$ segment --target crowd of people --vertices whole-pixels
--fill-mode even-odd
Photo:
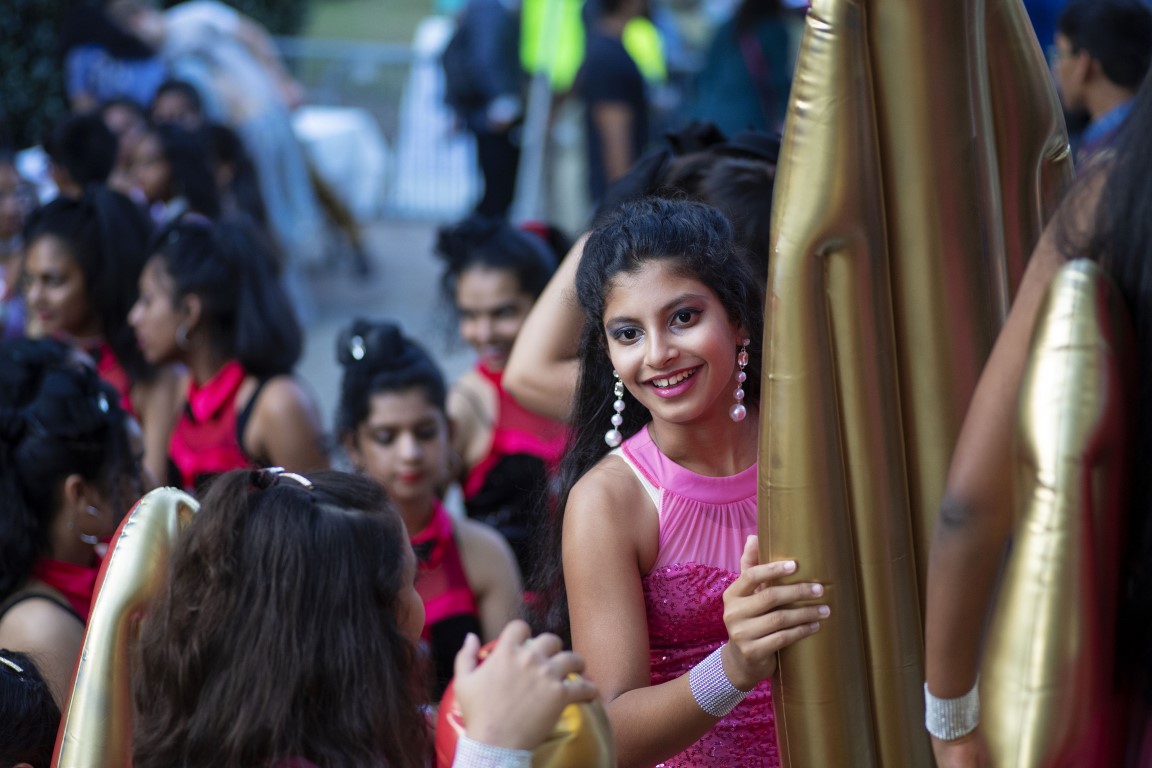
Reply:
[[[620,37],[643,3],[599,1],[583,78],[590,129],[600,132],[595,217],[576,239],[544,224],[509,222],[510,191],[491,187],[471,216],[438,230],[442,297],[477,362],[455,381],[447,381],[436,349],[416,342],[383,306],[378,317],[347,319],[334,344],[341,375],[334,429],[327,431],[314,394],[296,370],[305,344],[291,270],[319,247],[311,220],[316,189],[282,119],[300,94],[260,29],[228,7],[196,0],[162,13],[136,0],[112,0],[87,30],[69,30],[68,84],[77,110],[45,138],[55,192],[45,203],[7,155],[0,157],[0,747],[0,766],[48,766],[93,604],[100,564],[126,513],[147,490],[165,484],[195,494],[201,506],[176,546],[128,664],[134,692],[133,763],[142,766],[425,766],[432,759],[432,716],[450,682],[466,726],[455,766],[526,766],[567,705],[601,703],[621,766],[780,766],[771,686],[779,653],[836,620],[823,586],[794,561],[760,562],[756,529],[768,230],[787,76],[755,66],[780,43],[780,5],[737,11],[709,60],[721,79],[744,59],[752,101],[722,117],[701,100],[702,119],[651,142],[642,117],[644,84]],[[1152,247],[1152,11],[1140,0],[1070,0],[1056,28],[1052,71],[1067,109],[1086,109],[1091,119],[1077,146],[1085,168],[1041,239],[973,400],[955,454],[931,558],[925,637],[928,710],[953,717],[946,732],[929,727],[939,765],[982,766],[988,755],[971,708],[985,618],[1012,523],[1003,468],[1011,459],[1010,419],[1041,294],[1060,266],[1077,256],[1096,259],[1119,285],[1137,331],[1136,461],[1149,449],[1150,275],[1142,262]],[[1147,477],[1137,473],[1130,497],[1119,662],[1142,712],[1152,712],[1152,525]],[[493,154],[508,156],[506,87],[493,87],[489,101],[474,104],[470,127]],[[261,78],[258,110],[235,89]]]

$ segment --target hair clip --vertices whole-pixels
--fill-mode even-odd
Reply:
[[[98,395],[96,403],[99,410],[104,413],[107,413],[109,409],[109,402],[106,396],[102,391]]]
[[[366,354],[366,348],[365,339],[359,333],[351,337],[349,341],[349,351],[352,358],[357,361],[363,360]]]
[[[4,664],[12,669],[18,674],[23,674],[25,670],[14,662],[0,655],[0,663]]]
[[[276,481],[280,478],[288,478],[298,483],[305,489],[310,491],[314,489],[313,483],[305,477],[297,473],[285,471],[284,467],[270,467],[262,470],[262,472],[272,476]]]

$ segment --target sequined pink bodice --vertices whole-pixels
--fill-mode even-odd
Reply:
[[[623,444],[619,452],[654,497],[660,521],[660,545],[655,566],[643,579],[650,648],[651,681],[655,686],[686,673],[728,638],[723,621],[722,593],[737,578],[740,558],[746,537],[756,532],[756,465],[730,477],[708,477],[695,474],[664,457],[644,429]],[[671,768],[710,768],[728,766],[775,768],[779,763],[770,681],[764,681],[734,710],[687,750],[659,764]]]

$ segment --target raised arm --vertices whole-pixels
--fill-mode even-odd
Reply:
[[[568,421],[579,372],[578,348],[583,319],[575,294],[575,277],[587,237],[586,233],[577,240],[534,305],[518,335],[505,369],[502,385],[523,406],[543,416],[562,422]]]
[[[950,699],[961,697],[973,688],[978,673],[981,642],[1005,548],[1012,531],[1016,415],[1020,388],[1034,322],[1045,290],[1065,259],[1057,247],[1056,224],[1050,224],[1034,251],[1017,296],[978,383],[957,442],[932,543],[928,573],[926,623],[926,669],[928,690],[936,697]],[[954,741],[932,740],[939,766],[981,765],[987,760],[978,731]]]

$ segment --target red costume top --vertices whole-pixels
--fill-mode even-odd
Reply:
[[[430,649],[435,671],[435,695],[437,700],[452,677],[455,656],[469,631],[481,636],[481,630],[476,599],[466,575],[451,518],[437,499],[428,526],[410,539],[418,561],[418,573],[415,586],[423,601],[425,609],[425,621],[421,642]]]
[[[44,558],[36,562],[31,573],[32,578],[36,579],[51,587],[64,596],[71,608],[83,622],[87,621],[91,608],[99,569],[95,567],[78,565],[66,562]]]
[[[208,476],[231,470],[250,467],[254,464],[242,447],[241,438],[252,408],[259,394],[259,387],[238,415],[236,407],[236,397],[247,375],[239,363],[232,359],[208,381],[198,385],[193,379],[189,383],[185,406],[170,438],[169,455],[175,471],[173,479],[184,489],[194,491],[197,484]]]
[[[502,374],[478,365],[476,371],[495,388],[498,396],[496,412],[493,417],[491,443],[487,455],[471,469],[462,488],[469,517],[482,521],[498,530],[510,544],[516,557],[521,573],[527,574],[535,572],[532,542],[547,493],[564,451],[568,435],[566,425],[539,415],[524,408],[502,387]]]
[[[481,365],[477,365],[476,371],[495,388],[498,396],[497,408],[492,427],[491,445],[488,454],[471,469],[463,487],[465,498],[470,499],[482,490],[490,472],[506,456],[517,454],[526,454],[537,457],[544,461],[549,474],[554,473],[563,454],[567,439],[567,426],[523,408],[502,386],[502,372],[493,372]]]

